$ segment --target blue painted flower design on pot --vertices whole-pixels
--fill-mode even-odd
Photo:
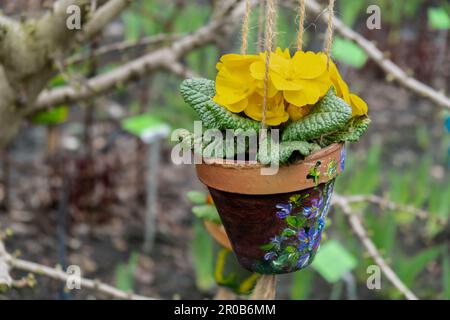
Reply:
[[[340,171],[343,172],[345,167],[346,152],[346,148],[344,145],[342,149],[341,148],[340,159]]]
[[[257,268],[263,273],[283,273],[295,271],[306,267],[312,262],[319,247],[325,225],[326,216],[330,206],[331,196],[333,190],[334,180],[330,180],[329,182],[307,190],[300,192],[289,197],[286,203],[280,203],[276,205],[276,217],[284,222],[285,226],[281,233],[271,238],[269,242],[260,247],[265,252],[263,261],[257,262]]]
[[[287,217],[291,214],[293,207],[293,206],[292,202],[288,202],[287,204],[278,204],[277,203],[276,208],[279,209],[276,214],[278,218],[283,219]]]

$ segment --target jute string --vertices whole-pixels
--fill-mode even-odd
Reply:
[[[241,36],[242,36],[241,53],[243,55],[247,54],[248,46],[249,23],[250,20],[251,8],[250,0],[246,0],[245,12],[243,20]]]
[[[333,41],[333,28],[334,8],[334,4],[335,0],[329,0],[328,9],[327,36],[325,48],[325,52],[327,57],[327,69],[329,69],[330,60],[332,43]]]
[[[258,52],[261,52],[263,49],[263,33],[264,15],[265,11],[264,0],[259,0],[259,7],[258,24],[257,43],[257,48]]]
[[[303,43],[304,24],[305,18],[305,0],[300,0],[299,13],[299,22],[297,38],[297,51],[302,51]]]
[[[266,5],[266,19],[265,42],[265,50],[266,54],[265,61],[264,84],[263,110],[262,115],[261,128],[266,128],[266,117],[268,98],[269,73],[270,57],[273,45],[274,35],[274,27],[276,19],[276,11],[275,0],[267,0]]]

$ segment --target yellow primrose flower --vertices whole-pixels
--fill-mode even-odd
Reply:
[[[282,93],[279,93],[272,98],[268,99],[267,103],[266,114],[266,124],[271,126],[275,126],[287,121],[289,119],[289,115],[285,109],[285,104]],[[255,93],[249,97],[248,105],[244,111],[247,116],[255,120],[260,121],[262,120],[263,106],[264,98],[258,94]]]
[[[278,48],[270,56],[269,74],[267,91],[268,99],[268,105],[266,119],[268,125],[278,125],[290,119],[296,121],[309,113],[313,105],[326,94],[331,86],[335,88],[337,95],[351,106],[353,116],[367,115],[368,109],[367,104],[359,97],[349,91],[349,87],[342,78],[334,62],[330,60],[329,70],[327,70],[327,56],[323,53],[297,51],[292,58],[289,51]],[[232,112],[237,113],[244,112],[250,118],[261,121],[262,117],[262,111],[263,97],[265,93],[264,84],[266,52],[256,55],[227,54],[222,56],[217,66],[218,73],[216,79],[216,94],[213,99],[217,103]]]
[[[350,93],[348,85],[344,81],[341,76],[335,64],[330,59],[330,68],[329,72],[331,81],[336,91],[337,96],[340,97],[352,107],[352,116],[358,116],[367,115],[368,111],[368,107],[365,101],[355,94]]]
[[[260,58],[256,55],[248,55],[228,54],[223,56],[217,66],[218,73],[216,79],[216,94],[213,100],[232,112],[238,113],[243,111],[248,106],[248,98],[256,89],[256,80],[252,78],[249,69],[251,64]]]
[[[284,97],[287,102],[300,107],[309,104],[315,104],[321,97],[325,95],[331,85],[330,79],[326,69],[326,64],[322,57],[322,53],[307,52],[299,51],[291,58],[287,49],[283,52],[278,47],[274,54],[271,55],[269,77],[276,89],[283,92]],[[250,70],[254,78],[260,80],[264,79],[265,61],[257,61],[250,66]],[[265,60],[265,53],[262,53],[263,60]]]
[[[368,106],[365,101],[355,94],[350,94],[350,104],[352,108],[352,116],[358,116],[367,115],[368,113]]]
[[[296,105],[289,104],[287,111],[291,120],[294,121],[296,121],[304,117],[309,114],[313,106],[314,105],[308,105],[300,107],[294,106]]]

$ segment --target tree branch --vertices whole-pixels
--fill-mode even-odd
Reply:
[[[3,287],[11,287],[13,282],[13,281],[9,273],[10,269],[10,267],[8,263],[7,262],[7,254],[2,241],[0,239],[0,289]]]
[[[167,66],[167,64],[174,63],[179,60],[182,56],[199,47],[213,42],[217,36],[223,33],[230,32],[230,28],[235,26],[242,16],[244,12],[244,3],[240,3],[227,11],[216,19],[209,22],[207,25],[200,28],[195,32],[185,36],[174,42],[169,46],[161,48],[129,62],[111,71],[92,78],[87,81],[87,86],[93,90],[86,90],[86,88],[79,88],[68,86],[47,90],[41,93],[35,105],[31,108],[30,112],[34,112],[41,109],[63,103],[72,103],[76,101],[83,100],[112,89],[116,86],[141,77],[150,72]],[[254,6],[258,1],[251,1]],[[233,4],[236,1],[228,1]]]
[[[60,269],[48,267],[47,266],[24,260],[12,257],[5,249],[3,242],[0,239],[0,286],[11,287],[14,282],[9,274],[10,270],[16,269],[51,278],[66,283],[70,275]],[[154,298],[138,295],[130,292],[126,292],[104,283],[97,280],[93,280],[81,277],[80,282],[82,288],[87,288],[104,294],[110,297],[121,299],[134,300],[154,300]]]
[[[175,34],[157,34],[140,39],[137,41],[120,41],[105,45],[93,51],[94,52],[80,53],[69,57],[65,63],[67,65],[73,64],[77,64],[92,57],[93,56],[97,58],[109,54],[117,52],[121,52],[129,50],[136,49],[148,46],[162,44],[166,42],[172,42],[181,38],[183,35]]]
[[[105,4],[103,5],[97,10],[93,13],[91,19],[87,22],[83,28],[83,32],[77,36],[77,40],[82,43],[96,35],[99,32],[120,14],[133,0],[110,0]]]
[[[382,257],[378,250],[372,241],[368,236],[359,217],[352,210],[349,204],[345,197],[334,194],[332,200],[333,198],[333,204],[341,208],[347,218],[352,229],[358,237],[363,245],[367,250],[369,254],[374,260],[391,283],[409,300],[418,300],[417,296],[403,283]]]
[[[393,62],[385,57],[385,54],[380,50],[370,41],[344,24],[340,19],[333,17],[333,24],[337,32],[341,34],[342,36],[355,42],[362,48],[373,61],[377,63],[386,74],[391,77],[403,86],[439,105],[450,109],[450,98],[446,96],[443,92],[440,92],[410,76],[403,70]],[[324,12],[319,4],[314,0],[308,0],[306,3],[306,8],[316,14],[321,16],[322,20],[327,21],[328,17],[328,12]],[[287,0],[287,3],[291,8],[297,5],[295,1]]]
[[[412,214],[419,218],[423,220],[428,219],[435,218],[437,222],[443,225],[446,223],[446,219],[443,217],[434,217],[428,212],[424,210],[417,208],[413,206],[401,204],[391,201],[389,199],[375,195],[371,194],[369,195],[357,195],[345,196],[345,199],[350,203],[364,202],[368,202],[390,210],[395,210],[404,212]]]
[[[173,61],[175,62],[167,63],[164,67],[165,69],[170,72],[184,79],[187,78],[191,78],[198,77],[198,75],[193,71],[181,63],[177,61]]]

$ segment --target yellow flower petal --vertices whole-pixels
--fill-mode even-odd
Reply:
[[[253,62],[250,66],[250,72],[252,77],[257,80],[262,80],[264,79],[265,71],[265,65],[263,61],[255,61],[257,62]]]
[[[314,79],[320,77],[326,70],[326,65],[320,55],[310,51],[307,52],[299,51],[298,50],[292,59],[295,75],[303,79]]]
[[[241,95],[237,95],[223,94],[221,95],[217,94],[213,97],[213,101],[222,106],[228,106],[228,105],[236,103],[244,99]]]
[[[291,104],[296,105],[294,106],[302,107],[308,104],[308,100],[306,94],[305,96],[304,91],[298,91],[284,91],[283,93],[285,100]]]
[[[243,66],[248,66],[255,61],[259,60],[259,56],[257,55],[250,55],[230,54],[226,54],[221,57],[220,61],[226,66],[230,68],[242,67]]]
[[[311,105],[307,105],[302,107],[298,107],[294,105],[290,104],[288,105],[287,111],[291,120],[296,121],[300,119],[309,114],[313,106]]]
[[[282,95],[278,94],[273,98],[268,100],[267,108],[266,113],[266,124],[271,126],[275,126],[287,121],[289,118],[289,114],[285,111],[284,106],[284,101]],[[263,105],[263,98],[260,96],[255,94],[249,98],[249,102],[247,107],[244,111],[247,116],[257,121],[262,121]]]
[[[321,91],[318,84],[313,81],[307,80],[300,80],[303,89],[295,91],[284,91],[284,97],[288,102],[297,106],[303,106],[307,104],[314,104],[320,99],[321,95]]]
[[[274,72],[287,78],[293,78],[294,75],[293,72],[292,64],[290,58],[287,58],[283,55],[276,54],[272,54],[270,57],[270,63],[269,61],[270,70]],[[265,58],[266,54],[264,52],[263,56],[262,54],[263,60],[265,64]]]
[[[293,91],[294,90],[299,90],[303,89],[303,87],[299,80],[295,79],[287,79],[279,74],[275,72],[271,72],[270,75],[272,82],[277,90],[282,91],[289,90]]]
[[[354,94],[350,94],[350,97],[352,109],[352,116],[356,116],[367,115],[368,111],[368,107],[365,101],[363,100],[358,96]]]
[[[269,98],[272,98],[279,92],[275,87],[272,82],[270,78],[269,77],[267,92],[267,94]],[[256,86],[256,91],[260,96],[264,96],[264,81],[257,81]]]
[[[279,47],[277,47],[275,51],[275,55],[276,53],[277,55],[286,59],[291,59],[291,56],[288,48],[287,47],[284,51]]]
[[[329,73],[330,79],[333,85],[336,90],[336,95],[341,98],[346,102],[351,105],[350,98],[350,94],[348,86],[342,78],[336,66],[332,60],[330,60],[330,64]],[[325,62],[326,60],[326,56],[324,54],[323,58]]]
[[[272,116],[269,113],[269,115],[266,119],[266,124],[270,126],[277,126],[285,122],[289,119],[289,114],[285,112],[281,115],[277,116],[278,115]]]
[[[213,101],[222,106],[228,110],[235,113],[239,113],[243,111],[247,107],[248,103],[248,99],[246,98],[239,100],[231,100],[230,101],[229,96],[225,96],[217,95],[213,97]]]

